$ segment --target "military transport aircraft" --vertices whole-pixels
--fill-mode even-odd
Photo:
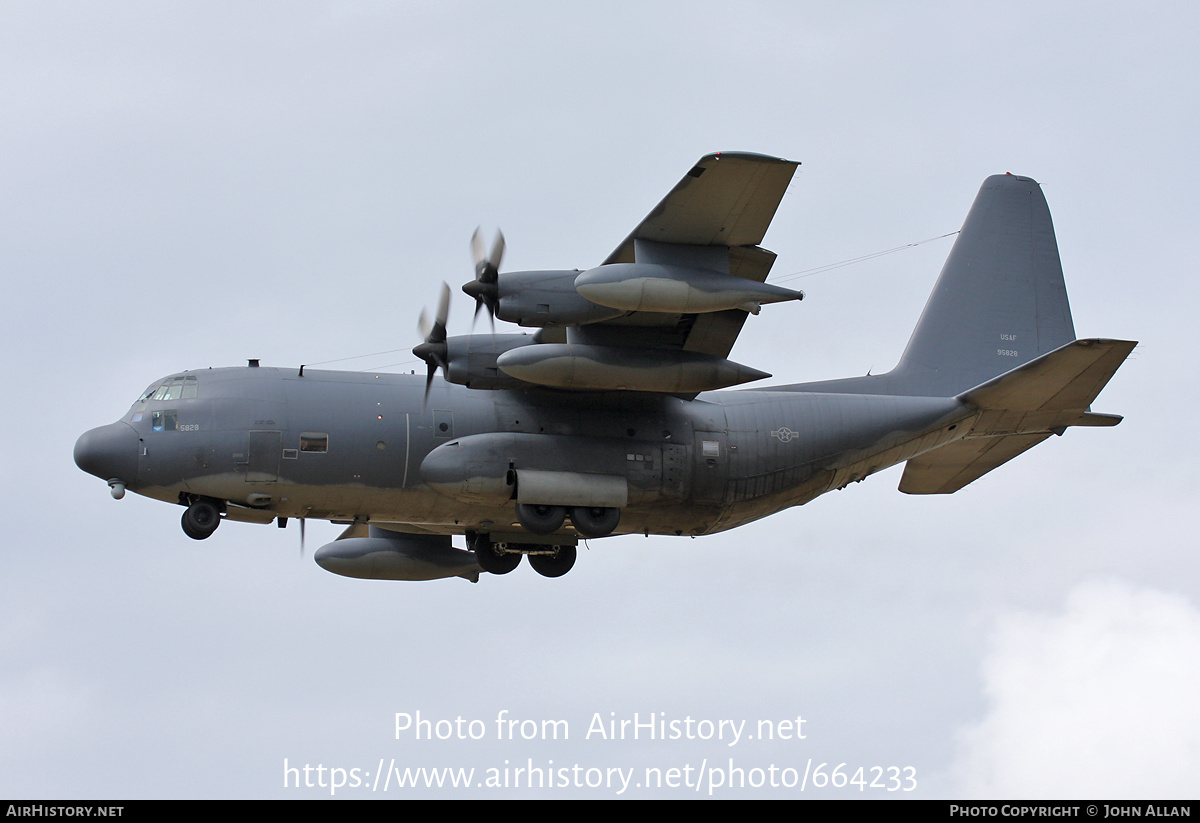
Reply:
[[[574,565],[578,540],[618,534],[703,535],[744,525],[906,461],[899,489],[910,494],[949,494],[1070,426],[1112,426],[1122,418],[1090,411],[1090,405],[1136,344],[1125,340],[1076,339],[1050,214],[1038,183],[1027,177],[999,174],[984,181],[898,366],[886,374],[731,392],[714,391],[770,376],[727,359],[745,320],[767,303],[800,300],[802,293],[764,283],[776,256],[759,245],[798,164],[756,154],[722,153],[704,156],[602,264],[589,270],[501,272],[502,236],[490,250],[475,236],[476,277],[462,288],[493,319],[539,329],[531,334],[482,333],[447,338],[448,286],[414,353],[428,364],[426,376],[249,366],[181,372],[152,383],[120,421],[82,434],[73,451],[78,467],[105,480],[118,500],[127,490],[183,506],[182,529],[192,539],[208,538],[223,520],[286,525],[288,518],[318,518],[348,525],[341,538],[315,552],[321,567],[349,577],[413,580],[509,573],[525,555],[540,575],[559,577]],[[453,535],[465,535],[467,550],[452,547]]]

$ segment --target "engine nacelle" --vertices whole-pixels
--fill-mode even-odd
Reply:
[[[575,279],[580,273],[579,269],[578,270],[507,272],[500,275],[497,282],[499,299],[496,314],[500,319],[529,327],[541,327],[565,325],[582,325],[611,319],[624,314],[622,310],[596,304],[580,295],[575,288]]]
[[[531,334],[506,334],[500,335],[477,334],[451,337],[446,340],[447,360],[446,378],[449,382],[475,389],[504,389],[529,387],[527,383],[504,373],[497,366],[497,357],[508,351],[535,343],[535,336]]]

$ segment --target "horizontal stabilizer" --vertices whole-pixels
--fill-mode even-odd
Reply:
[[[1088,339],[1073,341],[960,395],[960,399],[983,409],[1024,410],[1077,410],[1081,412],[1087,409],[1136,345],[1133,341]]]
[[[1051,434],[1041,433],[998,437],[971,438],[957,441],[908,461],[899,486],[900,491],[909,494],[949,494],[957,491],[992,470],[1045,440]]]
[[[909,460],[898,489],[909,494],[951,494],[1054,434],[1060,434],[1069,426],[1114,426],[1122,420],[1121,416],[1089,412],[1089,406],[1137,344],[1131,341],[1093,339],[1073,341],[960,395],[958,399],[981,411],[966,437]]]

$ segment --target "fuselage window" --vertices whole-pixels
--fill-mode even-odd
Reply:
[[[328,450],[328,435],[323,433],[317,433],[305,432],[300,434],[300,451],[311,453],[326,453]]]

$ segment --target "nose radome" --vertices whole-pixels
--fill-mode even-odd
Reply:
[[[74,459],[79,469],[105,480],[119,479],[126,486],[133,485],[136,480],[138,457],[139,437],[131,427],[122,421],[90,430],[79,437],[74,448]]]

